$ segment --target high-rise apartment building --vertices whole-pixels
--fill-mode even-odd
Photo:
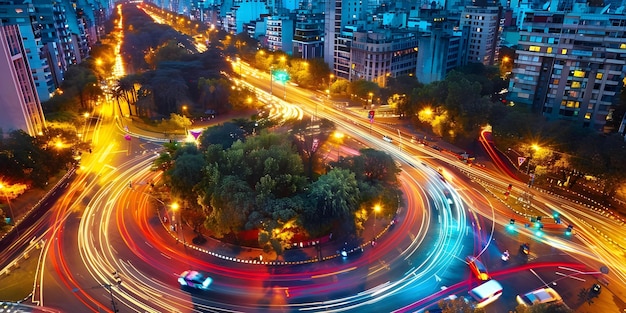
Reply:
[[[35,9],[33,4],[27,3],[4,2],[0,4],[0,19],[3,25],[17,25],[20,29],[23,43],[32,73],[36,88],[41,101],[45,101],[49,99],[57,87],[54,81],[49,64],[49,60],[46,56],[43,43],[41,30],[36,22],[39,19],[34,15]]]
[[[444,80],[446,75],[453,69],[462,64],[462,45],[463,41],[462,32],[454,30],[455,25],[444,16],[438,16],[431,19],[430,28],[420,33],[418,45],[419,52],[417,56],[417,65],[416,76],[419,82],[426,84],[436,81]]]
[[[417,31],[413,31],[397,29],[393,30],[389,29],[378,29],[369,31],[357,31],[353,33],[351,48],[351,80],[355,80],[362,79],[376,83],[382,87],[386,87],[388,78],[393,77],[415,75],[416,64],[418,51],[417,47],[418,41]]]
[[[342,78],[351,80],[351,67],[353,63],[351,60],[351,51],[352,37],[354,32],[361,30],[372,20],[372,12],[368,15],[367,9],[368,5],[368,1],[352,0],[329,0],[325,2],[325,19],[324,30],[325,36],[324,55],[324,59],[336,76]]]
[[[468,6],[462,11],[460,27],[467,33],[467,40],[465,50],[465,58],[466,62],[481,63],[485,65],[493,65],[497,61],[503,22],[502,16],[502,8],[493,6],[488,7],[472,6]]]
[[[293,48],[294,28],[295,29],[294,20],[287,16],[269,16],[266,20],[266,30],[267,46],[270,51],[283,51],[288,54],[292,53]]]
[[[523,23],[524,26],[520,33],[521,37],[509,90],[510,94],[509,99],[517,103],[530,105],[535,112],[542,112],[547,118],[571,120],[583,127],[592,127],[600,131],[611,116],[612,107],[617,104],[626,69],[626,14],[590,13],[591,8],[582,8],[576,12],[567,13],[547,12],[528,12]]]
[[[0,126],[4,132],[21,129],[30,135],[35,136],[43,132],[46,126],[43,113],[29,65],[27,56],[20,31],[19,25],[4,25],[0,22],[0,73],[3,73],[3,82],[0,86],[0,120]]]
[[[293,51],[292,55],[298,57],[305,59],[321,58],[323,55],[323,48],[324,44],[323,37],[324,14],[315,11],[311,9],[299,9],[297,12],[295,29],[293,39]]]

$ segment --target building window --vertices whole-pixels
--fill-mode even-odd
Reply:
[[[551,47],[547,47],[546,53],[547,52],[548,53],[552,53],[553,48]]]
[[[567,49],[562,49],[561,52],[562,56],[563,55],[567,54]]]
[[[591,113],[589,112],[588,111],[585,115],[585,119],[589,120],[590,118],[591,120]]]
[[[540,47],[538,46],[530,46],[529,49],[529,51],[534,52],[540,52]]]
[[[596,75],[596,79],[601,80],[603,76],[603,73],[597,73]]]
[[[573,72],[573,76],[576,77],[583,78],[585,76],[585,72],[580,70],[576,70]]]

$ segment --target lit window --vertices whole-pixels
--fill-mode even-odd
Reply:
[[[538,52],[540,51],[540,47],[538,46],[530,46],[529,49],[529,51],[534,52]]]
[[[621,45],[620,43],[620,49],[626,49],[626,43],[622,43]]]
[[[603,74],[604,73],[597,73],[596,75],[596,79],[600,80],[601,78],[602,80]]]
[[[570,101],[572,100],[568,101],[567,102],[566,106],[569,108],[574,107],[574,101]]]
[[[574,81],[573,81],[571,85],[572,88],[580,88],[581,84],[580,82]]]
[[[480,32],[478,33],[482,32],[482,28],[477,28],[477,32]]]
[[[585,72],[580,70],[575,70],[573,76],[576,77],[583,77],[585,76]]]
[[[565,55],[566,53],[567,55],[567,49],[562,49],[561,52],[561,54]]]
[[[547,47],[546,53],[547,52],[548,53],[552,53],[553,48],[551,47]]]
[[[591,117],[591,113],[589,112],[585,114],[585,119],[589,120]]]

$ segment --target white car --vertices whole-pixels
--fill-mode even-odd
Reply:
[[[548,303],[558,302],[562,300],[561,296],[552,288],[547,287],[545,288],[541,288],[530,292],[523,295],[518,295],[516,299],[519,304],[526,306],[531,306],[535,304]]]
[[[179,284],[183,287],[190,287],[196,289],[207,290],[209,286],[210,286],[212,282],[212,278],[205,275],[197,271],[189,270],[182,272],[178,279]]]

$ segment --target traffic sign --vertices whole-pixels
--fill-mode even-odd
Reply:
[[[518,167],[520,166],[525,162],[526,158],[527,157],[518,157]]]

